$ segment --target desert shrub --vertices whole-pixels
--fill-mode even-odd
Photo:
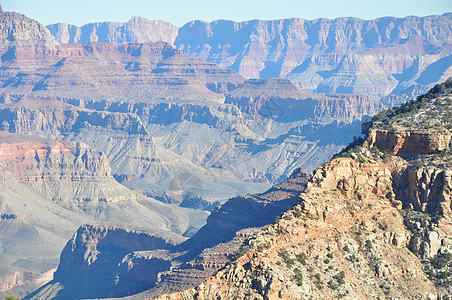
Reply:
[[[335,281],[331,280],[327,283],[329,288],[333,290],[337,290],[339,287],[337,283]]]
[[[289,268],[293,266],[294,262],[295,261],[291,258],[290,257],[289,253],[285,250],[280,250],[278,253],[279,255],[287,266]]]
[[[303,276],[301,271],[297,268],[295,268],[294,271],[294,276],[293,278],[295,282],[298,286],[302,286],[303,282]]]
[[[365,246],[366,250],[370,251],[373,247],[372,242],[373,241],[367,240],[365,242]]]
[[[307,265],[306,264],[307,255],[305,253],[301,253],[297,255],[296,256],[297,260],[303,265]]]

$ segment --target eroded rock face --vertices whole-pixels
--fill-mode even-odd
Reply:
[[[127,132],[130,134],[148,134],[139,116],[130,112],[125,113],[102,111],[94,111],[70,105],[53,98],[35,99],[37,98],[24,98],[19,101],[11,105],[0,105],[0,115],[3,121],[0,125],[0,130],[8,132],[22,134],[28,134],[33,133],[37,135],[55,137],[59,136],[63,133],[73,131],[92,126],[100,126],[109,129],[113,129]]]
[[[408,206],[420,211],[432,214],[451,215],[451,186],[452,175],[451,170],[444,170],[433,168],[424,168],[416,170],[411,168],[409,168],[400,174],[394,174],[394,181],[393,186],[397,199],[405,199],[409,200]]]
[[[297,299],[301,296],[334,297],[348,290],[347,294],[354,298],[372,298],[380,295],[406,297],[410,295],[425,299],[436,297],[438,291],[427,278],[415,254],[422,258],[432,257],[446,248],[450,234],[450,211],[443,215],[445,220],[438,228],[425,232],[423,236],[415,235],[404,226],[403,210],[397,210],[397,201],[401,201],[394,186],[399,179],[392,174],[406,167],[403,160],[395,158],[389,164],[378,160],[373,163],[361,163],[349,158],[338,158],[315,172],[307,188],[300,196],[300,203],[293,209],[284,214],[279,222],[258,234],[248,242],[252,248],[235,262],[194,288],[177,293],[161,296],[156,299],[208,299],[213,297],[271,299],[279,297],[286,299]],[[400,284],[404,291],[392,289],[392,284]],[[427,189],[435,196],[434,187],[430,185]],[[442,181],[442,189],[451,189]],[[381,282],[390,282],[388,287]]]
[[[6,48],[10,46],[28,46],[33,48],[37,46],[43,46],[54,47],[58,44],[53,37],[47,28],[38,22],[28,18],[24,15],[17,13],[0,11],[0,48]],[[14,57],[13,52],[9,52],[2,55],[2,61],[10,59]]]
[[[451,148],[452,137],[449,132],[441,133],[436,132],[432,133],[424,132],[393,132],[386,130],[372,130],[369,134],[365,146],[369,148],[377,147],[380,151],[392,154],[393,155],[406,156],[420,154],[429,154],[436,153]]]
[[[106,157],[97,151],[90,149],[88,145],[79,142],[51,141],[40,140],[33,142],[28,142],[26,137],[0,133],[0,165],[5,171],[2,176],[10,178],[16,182],[24,184],[54,200],[62,201],[66,200],[91,201],[117,201],[131,198],[136,198],[136,194],[128,190],[116,182],[111,174],[111,168]],[[11,143],[7,141],[11,138]],[[13,142],[15,137],[17,141]]]
[[[136,293],[151,287],[155,284],[159,272],[169,270],[171,266],[170,258],[156,254],[151,254],[151,249],[168,250],[181,241],[181,237],[176,236],[164,237],[139,231],[107,226],[84,225],[80,227],[62,251],[60,263],[54,275],[54,280],[70,285],[58,298],[76,294],[81,297],[104,297],[122,296]]]
[[[214,64],[186,56],[179,50],[164,42],[158,42],[151,44],[126,44],[120,45],[100,43],[80,44],[61,44],[55,49],[43,46],[38,50],[33,50],[25,46],[10,47],[2,50],[11,54],[11,58],[2,62],[8,66],[1,78],[4,93],[19,94],[26,94],[31,97],[56,97],[83,100],[123,99],[134,100],[138,99],[169,100],[174,99],[214,101],[222,103],[225,97],[215,91],[228,90],[244,80],[241,76],[231,70],[221,68]]]
[[[271,117],[281,122],[287,122],[297,120],[301,118],[312,117],[327,120],[337,120],[350,121],[356,117],[360,118],[367,115],[374,115],[380,108],[379,104],[362,95],[317,94],[312,94],[307,92],[298,84],[289,80],[281,79],[249,79],[240,85],[234,90],[226,95],[226,103],[231,103],[237,105],[241,110],[251,114],[258,114]]]
[[[425,92],[427,80],[425,71],[444,62],[446,70],[437,74],[444,80],[451,74],[449,52],[452,34],[450,27],[451,17],[449,13],[441,16],[396,18],[386,17],[373,20],[362,20],[354,18],[348,18],[305,20],[296,18],[270,21],[256,20],[241,22],[219,20],[208,23],[199,21],[189,22],[180,29],[174,44],[191,56],[201,58],[233,69],[245,77],[275,77],[288,78],[301,83],[307,90],[325,93],[352,93],[384,96],[390,93],[410,93],[409,87]],[[428,49],[425,45],[435,45],[434,48],[446,50],[439,57]],[[396,79],[406,68],[413,68],[404,79]]]

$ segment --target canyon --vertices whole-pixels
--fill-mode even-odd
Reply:
[[[121,286],[121,280],[133,279],[125,286],[132,286],[144,278],[156,278],[147,289],[123,299],[278,299],[297,299],[301,297],[363,299],[398,297],[404,299],[414,298],[423,299],[446,298],[450,296],[450,261],[452,228],[451,173],[451,118],[441,114],[451,110],[452,82],[448,80],[438,92],[431,91],[417,100],[406,104],[392,113],[384,111],[363,125],[364,138],[356,141],[308,176],[299,168],[289,178],[264,193],[232,198],[211,212],[206,224],[191,238],[170,249],[162,247],[157,251],[126,248],[116,260],[109,260],[115,266],[117,261],[128,262],[129,270],[110,275],[101,282],[113,282],[114,277],[120,281],[106,288],[111,297],[122,297],[112,291]],[[77,290],[71,289],[75,270],[90,263],[91,257],[88,252],[74,260],[71,255],[63,253],[55,279],[27,299],[64,299],[64,293],[81,297],[79,290],[90,291],[89,284]],[[130,262],[133,257],[167,261],[166,269],[160,262],[147,266],[146,271]],[[66,245],[76,254],[94,244],[90,239],[74,244],[77,235]],[[438,119],[426,116],[428,111],[437,111]],[[99,255],[107,255],[114,245],[109,245]],[[63,269],[72,271],[64,277],[57,276]],[[95,235],[100,230],[96,226],[88,233]],[[439,120],[444,127],[430,126]],[[107,295],[91,293],[90,298]],[[408,121],[417,115],[417,124]],[[394,128],[391,132],[384,128],[390,125]],[[83,276],[92,272],[90,266]],[[104,273],[99,271],[97,279]]]
[[[2,148],[2,221],[2,295],[13,293],[24,296],[50,279],[58,263],[58,257],[68,239],[83,224],[100,224],[158,234],[161,238],[173,237],[177,244],[194,235],[205,222],[210,211],[231,197],[264,192],[274,184],[281,182],[300,166],[309,171],[343,147],[357,131],[364,117],[376,113],[381,106],[362,95],[311,94],[294,82],[286,79],[246,79],[232,70],[185,55],[182,51],[165,42],[117,44],[95,42],[83,44],[59,44],[44,26],[26,16],[11,12],[1,12],[1,25],[0,124]],[[194,253],[190,260],[185,257],[175,260],[180,265],[197,259]],[[217,250],[225,257],[229,257],[230,250]],[[276,210],[288,209],[288,202]],[[330,132],[341,133],[331,138]],[[177,250],[172,256],[181,256]]]
[[[383,108],[402,103],[451,76],[451,14],[425,17],[383,18],[368,21],[352,18],[305,20],[191,22],[179,28],[165,22],[136,17],[125,23],[94,23],[79,27],[66,24],[44,25],[23,15],[0,10],[0,262],[0,297],[13,294],[30,299],[112,298],[143,299],[158,297],[168,299],[254,298],[258,299],[295,298],[299,295],[336,298],[417,297],[424,299],[449,295],[446,287],[451,266],[442,264],[450,251],[450,95],[450,81],[438,85],[417,100],[380,112]],[[365,138],[356,138],[361,128]]]

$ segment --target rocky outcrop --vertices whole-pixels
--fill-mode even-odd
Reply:
[[[9,47],[20,46],[25,46],[33,48],[40,46],[44,46],[53,48],[58,44],[47,28],[38,22],[28,18],[24,15],[17,13],[0,11],[0,52],[2,61],[8,60],[14,57],[14,52],[8,50]]]
[[[452,144],[452,136],[448,132],[440,133],[436,132],[432,133],[424,132],[396,132],[385,130],[374,130],[370,132],[364,146],[370,149],[376,147],[381,151],[394,155],[405,156],[420,154],[431,154],[440,152],[450,148]]]
[[[398,199],[406,199],[410,202],[406,204],[409,208],[435,215],[436,214],[446,216],[451,215],[451,190],[452,174],[450,170],[443,170],[435,168],[424,168],[418,169],[408,168],[399,175],[395,174],[396,179],[394,181],[394,190]]]
[[[117,297],[137,293],[154,285],[157,280],[157,274],[162,271],[169,270],[171,266],[170,258],[162,253],[164,249],[171,249],[176,244],[181,242],[182,238],[176,235],[167,235],[151,234],[143,231],[127,229],[109,226],[83,225],[77,231],[72,238],[66,245],[61,254],[60,263],[52,281],[47,285],[51,286],[53,282],[59,282],[66,286],[63,291],[54,290],[55,296],[62,299],[69,296],[88,297]],[[46,286],[28,298],[37,299],[46,293]],[[157,252],[151,251],[159,248]]]
[[[429,300],[439,294],[432,282],[428,280],[418,259],[413,253],[407,251],[406,247],[412,248],[418,239],[404,225],[404,219],[397,207],[398,197],[391,199],[393,182],[392,171],[404,166],[403,160],[397,159],[387,165],[378,160],[373,163],[362,163],[346,158],[338,158],[316,171],[306,190],[300,196],[300,203],[282,216],[281,220],[247,241],[252,250],[247,251],[244,255],[195,288],[177,293],[160,296],[155,299],[208,299],[215,297],[246,299],[271,299],[275,298],[296,299],[302,295],[322,298],[343,295],[359,299],[369,299],[377,297],[417,297]],[[430,231],[423,247],[432,253],[439,253],[441,246],[447,244],[447,238],[435,231]],[[394,289],[393,286],[400,286],[402,290]]]

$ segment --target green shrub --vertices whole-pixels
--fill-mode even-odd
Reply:
[[[296,256],[297,260],[303,265],[307,265],[306,264],[307,255],[305,253],[301,253],[297,255]]]
[[[373,247],[372,242],[373,241],[367,240],[365,242],[365,247],[369,252]]]
[[[294,262],[294,260],[290,258],[290,257],[289,253],[285,250],[280,250],[278,253],[279,255],[287,266],[289,268],[293,266]]]
[[[331,280],[328,282],[328,287],[333,290],[337,290],[338,289],[338,285],[335,281]]]
[[[301,271],[297,268],[295,268],[294,271],[294,276],[293,278],[295,282],[298,286],[302,286],[303,282],[303,276]]]

